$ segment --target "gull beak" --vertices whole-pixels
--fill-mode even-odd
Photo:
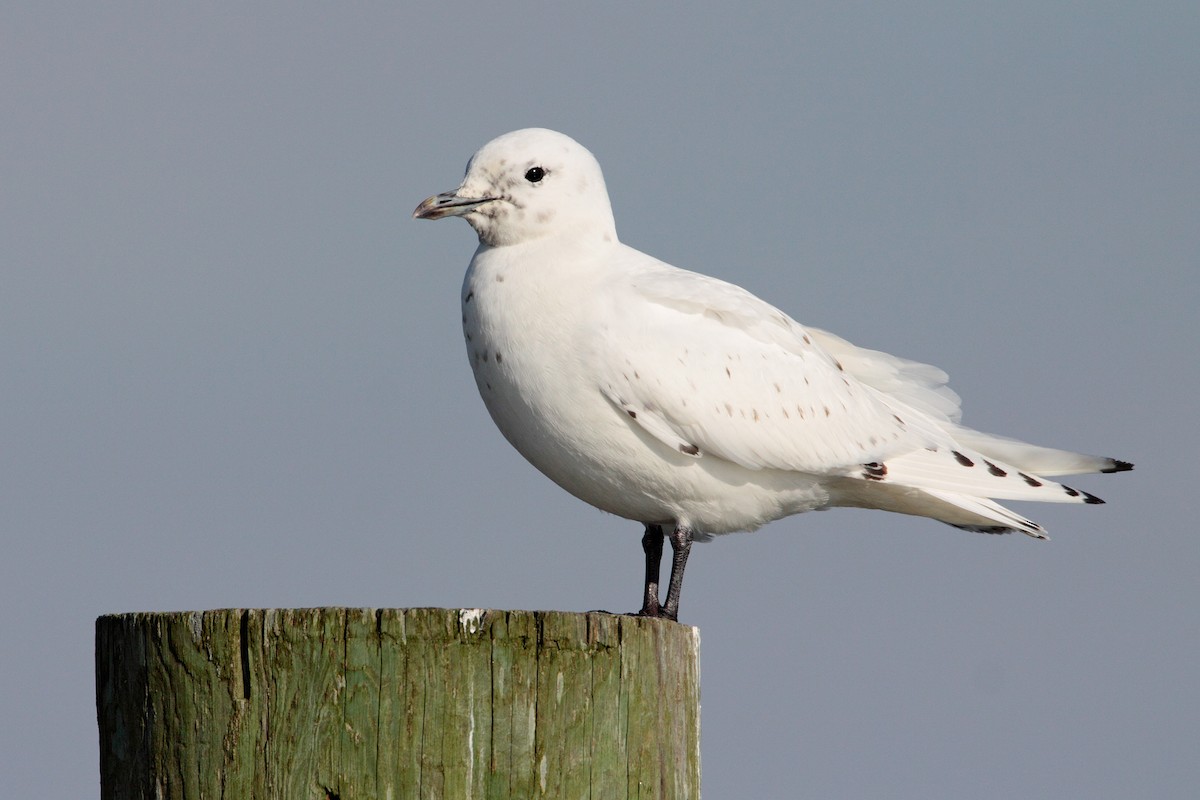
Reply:
[[[413,212],[414,219],[426,219],[435,220],[450,216],[461,216],[470,212],[479,206],[497,199],[492,197],[472,198],[462,197],[454,192],[445,192],[428,198],[419,204]]]

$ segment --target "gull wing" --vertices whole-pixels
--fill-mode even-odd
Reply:
[[[633,292],[617,293],[625,301],[607,310],[610,321],[599,333],[598,373],[603,394],[647,433],[677,451],[696,458],[717,457],[749,469],[781,469],[849,479],[834,483],[838,503],[928,516],[970,530],[997,532],[1016,530],[1043,539],[1043,528],[986,498],[1097,504],[1103,500],[1033,473],[1035,465],[1057,475],[1075,471],[1121,471],[1132,467],[1125,462],[1052,450],[975,432],[958,425],[959,403],[940,369],[852,345],[826,332],[806,329],[782,312],[736,286],[653,262],[657,268],[640,267],[632,278]]]
[[[936,424],[902,401],[894,401],[854,376],[802,326],[782,312],[740,288],[718,280],[653,262],[656,266],[639,270],[632,279],[632,296],[611,311],[616,318],[600,333],[598,365],[601,389],[607,398],[656,439],[686,455],[719,457],[750,469],[784,469],[819,474],[861,474],[863,466],[923,447],[949,443]]]

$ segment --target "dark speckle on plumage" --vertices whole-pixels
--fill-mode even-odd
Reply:
[[[863,465],[864,469],[863,476],[865,479],[879,481],[883,480],[886,476],[888,470],[886,464],[878,462],[871,462]]]

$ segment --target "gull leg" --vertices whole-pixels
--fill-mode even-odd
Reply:
[[[692,529],[682,525],[676,525],[670,535],[673,557],[669,587],[666,602],[661,611],[661,615],[673,620],[677,620],[683,576],[693,539]]]
[[[664,533],[661,525],[646,524],[642,544],[645,555],[645,584],[643,605],[638,615],[656,617],[661,616],[662,612],[659,601],[660,566],[663,547]]]

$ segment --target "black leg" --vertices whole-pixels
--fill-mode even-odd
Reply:
[[[643,605],[639,615],[657,617],[662,615],[659,599],[660,567],[663,547],[664,533],[660,525],[646,524],[642,544],[645,555],[645,584]]]
[[[677,620],[683,576],[693,539],[692,530],[686,526],[676,525],[672,531],[670,538],[673,551],[672,567],[669,588],[666,602],[662,609],[662,615],[673,620]]]

